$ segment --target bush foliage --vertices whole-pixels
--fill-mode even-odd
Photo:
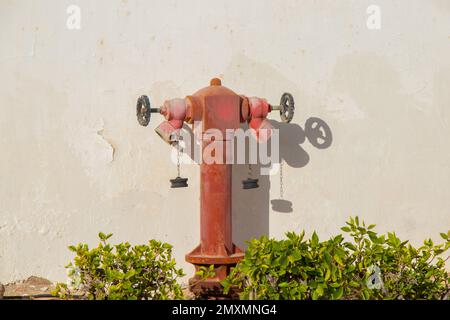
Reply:
[[[168,244],[153,240],[149,241],[148,245],[141,245],[131,246],[128,242],[112,245],[106,242],[113,234],[106,235],[100,232],[99,237],[101,241],[97,247],[90,250],[87,244],[79,244],[68,248],[77,254],[73,261],[67,265],[69,280],[68,284],[58,283],[54,294],[64,298],[72,298],[76,292],[81,294],[81,298],[86,298],[94,300],[111,300],[126,299],[130,300],[143,299],[179,299],[183,297],[181,287],[177,282],[178,278],[184,275],[182,270],[176,268],[175,261],[172,257],[172,247]]]
[[[310,239],[305,239],[304,234],[287,233],[287,240],[268,239],[265,235],[258,240],[251,240],[244,258],[223,283],[226,293],[234,286],[242,289],[241,298],[246,299],[413,299],[449,299],[449,275],[444,265],[449,258],[443,256],[450,246],[450,232],[440,234],[445,242],[435,245],[431,239],[425,240],[423,245],[417,248],[405,241],[401,241],[394,233],[379,236],[374,230],[375,225],[367,225],[356,217],[350,219],[342,229],[352,241],[345,241],[344,235],[338,235],[326,241],[321,241],[315,232]]]

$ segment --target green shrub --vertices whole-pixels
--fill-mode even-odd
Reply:
[[[304,234],[287,233],[287,239],[279,241],[265,237],[250,241],[244,258],[223,283],[226,294],[234,286],[242,289],[241,298],[248,299],[449,299],[449,275],[445,268],[446,259],[442,255],[450,248],[450,231],[440,236],[446,241],[442,244],[435,245],[431,239],[425,240],[423,246],[415,248],[406,241],[402,241],[393,233],[379,235],[373,231],[374,225],[367,226],[357,218],[351,218],[341,230],[349,234],[351,241],[346,242],[341,234],[321,243],[315,232],[310,239],[304,240]]]
[[[77,294],[81,294],[82,298],[86,298],[94,300],[106,300],[127,299],[131,300],[142,299],[179,299],[183,297],[181,288],[176,279],[184,275],[182,270],[175,267],[175,261],[171,255],[172,247],[168,244],[153,240],[149,241],[148,245],[137,245],[132,247],[128,242],[112,246],[107,241],[113,234],[106,235],[100,232],[99,236],[101,241],[97,248],[89,250],[88,244],[79,244],[68,248],[77,254],[74,260],[66,266],[69,277],[69,284],[58,283],[54,294],[64,298],[70,298]]]

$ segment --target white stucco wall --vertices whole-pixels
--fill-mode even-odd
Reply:
[[[184,255],[199,243],[199,170],[195,165],[182,167],[183,175],[189,178],[189,189],[169,189],[168,179],[175,176],[176,170],[169,158],[169,147],[152,131],[162,118],[155,117],[147,129],[138,125],[135,116],[135,100],[141,94],[148,94],[156,107],[168,98],[183,97],[207,85],[211,77],[220,76],[225,85],[240,93],[265,97],[277,103],[282,92],[292,92],[298,105],[293,129],[285,128],[285,198],[293,203],[293,213],[278,213],[271,210],[270,201],[279,197],[279,176],[261,178],[261,189],[244,192],[240,188],[240,180],[245,179],[245,168],[235,169],[234,228],[236,242],[241,246],[246,239],[263,234],[280,237],[288,230],[317,230],[322,237],[337,233],[349,215],[358,215],[384,232],[395,230],[400,237],[416,242],[450,228],[450,2],[446,0],[406,0],[236,1],[162,1],[74,0],[50,1],[0,0],[0,281],[5,282],[36,275],[55,280],[65,280],[64,266],[72,257],[66,246],[83,241],[95,245],[98,231],[114,233],[113,241],[140,243],[156,238],[173,244],[177,261],[190,275],[193,269],[184,262]],[[307,140],[299,145],[298,135],[307,118],[315,116],[325,121],[333,132],[332,146],[322,150],[313,147]],[[81,30],[68,30],[66,9],[71,3],[81,7]],[[381,8],[381,30],[368,30],[366,8],[373,3]]]

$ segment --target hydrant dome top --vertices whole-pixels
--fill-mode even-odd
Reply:
[[[210,85],[213,86],[221,86],[221,79],[217,78],[214,78],[210,80]]]
[[[210,80],[210,86],[205,87],[199,90],[193,94],[193,96],[202,97],[208,96],[231,95],[235,96],[237,95],[235,92],[228,88],[224,86],[222,86],[221,80],[218,78],[214,78]]]

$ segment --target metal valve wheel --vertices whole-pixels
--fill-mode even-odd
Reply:
[[[280,103],[280,115],[282,122],[286,123],[290,123],[293,118],[295,109],[294,100],[293,96],[289,93],[284,93],[281,98]]]
[[[137,119],[140,125],[145,126],[149,125],[151,114],[151,107],[149,99],[146,95],[143,95],[138,98],[136,108],[136,113]]]

